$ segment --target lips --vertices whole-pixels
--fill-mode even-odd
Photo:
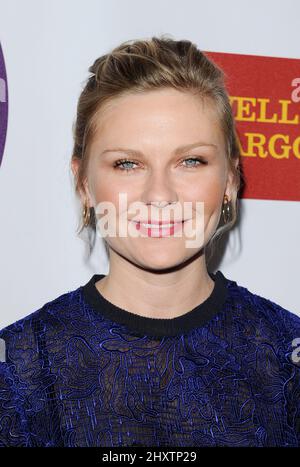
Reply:
[[[183,223],[185,221],[183,220],[174,220],[166,221],[158,221],[149,219],[149,220],[142,221],[144,220],[137,221],[133,221],[140,224],[142,224],[154,226],[171,225],[179,223]]]
[[[164,221],[152,221],[153,223],[151,224],[147,222],[133,221],[137,230],[142,234],[148,237],[154,237],[158,238],[165,237],[169,237],[181,230],[184,222],[183,220],[175,222],[175,221],[168,222]]]

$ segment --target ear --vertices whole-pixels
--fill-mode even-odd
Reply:
[[[87,204],[90,208],[93,204],[91,198],[90,192],[89,192],[87,180],[85,179],[79,186],[78,188],[82,204]],[[71,169],[76,182],[78,177],[81,161],[80,159],[76,157],[72,157],[71,164]]]
[[[231,171],[229,167],[228,170],[228,171],[225,193],[229,197],[230,201],[236,198],[236,189],[234,181],[234,176],[232,170]],[[236,159],[234,162],[235,168],[237,168],[239,164],[239,159]]]

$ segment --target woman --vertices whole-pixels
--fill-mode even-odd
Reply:
[[[207,269],[208,257],[213,255],[213,242],[236,223],[238,195],[241,184],[238,142],[222,71],[190,42],[154,37],[150,40],[126,42],[95,61],[79,100],[74,135],[75,141],[71,164],[76,183],[75,187],[83,206],[83,227],[103,237],[109,256],[109,275],[94,274],[88,283],[58,297],[24,318],[2,330],[0,334],[6,345],[6,361],[1,363],[0,444],[7,446],[297,446],[300,442],[300,369],[296,344],[300,334],[300,318],[272,301],[252,293],[218,271],[214,274]]]

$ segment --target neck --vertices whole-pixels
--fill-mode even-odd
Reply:
[[[181,268],[173,269],[166,272],[149,271],[128,261],[111,251],[110,255],[109,275],[95,284],[100,293],[109,301],[115,305],[123,309],[142,316],[157,318],[173,318],[181,315],[191,310],[208,298],[214,287],[214,282],[210,277],[207,270],[205,259],[203,254]]]

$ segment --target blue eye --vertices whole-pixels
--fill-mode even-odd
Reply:
[[[202,159],[197,157],[194,158],[190,157],[192,158],[188,158],[183,161],[183,162],[190,161],[197,162],[201,163],[199,164],[190,165],[191,168],[196,167],[202,164],[207,164],[207,162],[206,161]]]
[[[129,171],[134,169],[131,168],[124,168],[123,164],[135,164],[135,162],[125,159],[121,159],[123,160],[117,160],[114,164],[114,168],[116,168],[120,170],[124,170]]]

